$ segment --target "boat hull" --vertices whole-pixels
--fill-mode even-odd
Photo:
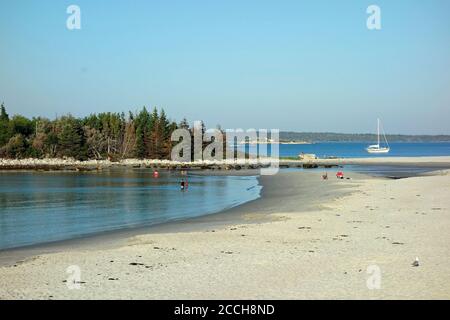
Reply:
[[[389,153],[390,149],[391,148],[386,148],[372,149],[368,148],[366,149],[368,153],[375,154],[384,154]]]

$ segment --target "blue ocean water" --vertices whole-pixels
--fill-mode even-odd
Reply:
[[[344,158],[388,157],[409,157],[432,156],[450,156],[450,142],[436,143],[390,143],[391,151],[387,154],[369,154],[365,149],[370,143],[338,143],[329,142],[327,143],[303,144],[279,144],[279,151],[280,157],[298,157],[300,153],[314,154],[321,158],[333,157]],[[344,169],[374,175],[378,175],[392,177],[407,177],[438,169],[441,167],[433,166],[410,166],[404,165],[400,166],[384,165],[346,165]],[[243,145],[238,146],[241,151],[249,152],[249,148],[245,149]],[[302,170],[297,168],[285,169],[296,171]],[[270,154],[270,147],[267,152]],[[262,147],[267,148],[267,146]]]
[[[0,172],[0,249],[10,248],[69,239],[111,230],[153,225],[175,220],[179,220],[218,212],[254,199],[258,198],[261,189],[255,177],[200,176],[188,176],[188,191],[180,191],[180,177],[178,173],[161,172],[159,179],[154,179],[150,170],[116,170],[97,173],[76,173]]]
[[[338,157],[351,158],[374,157],[378,157],[376,155],[367,153],[365,149],[370,143],[317,143],[313,144],[306,144],[302,145],[288,144],[281,144],[279,147],[280,157],[293,157],[297,156],[302,152],[315,154],[319,157]],[[391,151],[387,154],[378,155],[380,157],[405,157],[428,156],[450,156],[450,142],[445,142],[441,143],[390,143]]]

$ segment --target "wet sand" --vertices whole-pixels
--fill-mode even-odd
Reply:
[[[151,233],[133,236],[117,246],[98,250],[93,242],[90,249],[75,247],[61,252],[38,256],[11,266],[0,267],[0,299],[260,299],[394,299],[450,299],[450,233],[449,171],[441,171],[432,175],[396,180],[369,177],[351,173],[352,179],[321,181],[320,172],[310,172],[284,172],[272,177],[262,177],[263,198],[231,210],[227,214],[240,216],[240,220],[230,221],[221,214],[210,216],[218,222],[216,226],[212,220],[193,229]],[[69,266],[78,266],[81,272],[80,289],[69,289],[66,283],[73,281],[66,272]],[[414,268],[411,263],[419,256],[420,266]]]
[[[373,156],[375,157],[361,158],[347,158],[325,159],[297,160],[281,160],[279,165],[289,165],[293,166],[296,164],[316,164],[321,166],[326,165],[369,165],[402,166],[407,166],[437,168],[443,168],[450,169],[450,156],[436,156],[414,157],[391,157]]]

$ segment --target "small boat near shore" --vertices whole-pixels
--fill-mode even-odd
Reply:
[[[367,152],[373,154],[384,154],[389,153],[390,149],[386,136],[383,129],[382,128],[383,135],[386,145],[385,147],[382,147],[380,143],[380,119],[377,119],[377,144],[375,145],[371,145],[366,148]]]

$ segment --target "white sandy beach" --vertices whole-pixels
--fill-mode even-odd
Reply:
[[[281,173],[273,177],[262,177],[261,181],[265,188],[263,198],[238,209],[249,223],[230,224],[229,226],[197,231],[147,234],[130,238],[121,247],[106,249],[74,250],[38,256],[17,264],[0,268],[0,299],[276,299],[450,299],[450,293],[450,209],[450,175],[448,171],[439,171],[432,175],[396,180],[373,178],[352,174],[352,180],[337,181],[331,177],[329,181],[321,181],[319,172],[295,172]],[[68,289],[66,269],[73,265],[79,266],[81,272],[80,289]],[[381,271],[381,287],[368,289],[367,282],[374,267]],[[302,209],[306,184],[316,196],[310,209]],[[269,221],[255,223],[262,214],[269,214]],[[420,266],[415,268],[410,264],[419,256]]]

